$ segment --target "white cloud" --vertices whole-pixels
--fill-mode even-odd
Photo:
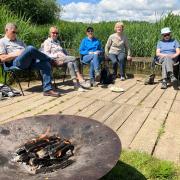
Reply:
[[[171,11],[177,13],[175,14],[180,14],[180,5],[179,0],[125,0],[101,0],[99,3],[95,4],[81,2],[77,3],[72,3],[68,4],[63,7],[64,11],[61,18],[62,19],[70,21],[93,22],[105,21],[122,20],[137,20],[154,21],[158,19],[163,14],[164,15],[169,12]]]

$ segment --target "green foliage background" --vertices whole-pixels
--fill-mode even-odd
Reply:
[[[23,15],[24,16],[16,15],[15,16],[14,12],[10,11],[7,7],[0,5],[0,34],[4,34],[4,27],[7,22],[14,22],[18,24],[19,30],[19,38],[26,42],[26,44],[30,44],[35,46],[39,48],[41,43],[46,39],[48,35],[48,31],[50,26],[54,25],[58,27],[60,31],[60,39],[64,47],[69,49],[73,49],[75,51],[72,51],[74,55],[78,55],[79,45],[81,41],[85,36],[85,31],[88,26],[93,26],[95,30],[95,35],[101,40],[103,47],[104,47],[109,35],[113,33],[114,26],[115,22],[103,22],[91,24],[72,22],[68,22],[57,19],[50,23],[50,22],[42,25],[38,25],[33,23],[32,24],[30,19],[27,19],[27,16]],[[125,32],[128,37],[132,52],[133,56],[143,57],[152,56],[154,55],[157,41],[161,38],[160,31],[161,28],[168,26],[172,29],[173,37],[180,40],[180,16],[169,13],[167,17],[162,17],[160,20],[154,23],[143,22],[135,21],[131,22],[127,21],[124,21],[125,27]]]

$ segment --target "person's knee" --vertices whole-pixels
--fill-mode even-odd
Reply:
[[[68,62],[67,67],[68,65],[68,68],[72,69],[73,67],[73,63],[72,62]]]
[[[26,49],[30,51],[38,50],[34,47],[35,46],[30,45],[29,46],[28,45]]]

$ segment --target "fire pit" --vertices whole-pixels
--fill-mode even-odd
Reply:
[[[87,118],[77,116],[59,115],[46,115],[44,116],[38,116],[21,119],[1,125],[0,130],[0,179],[5,180],[3,179],[9,180],[32,179],[36,180],[45,179],[50,179],[55,180],[59,179],[66,180],[92,180],[99,179],[111,170],[117,162],[119,158],[121,149],[121,145],[120,141],[118,137],[111,129],[100,123],[94,120]],[[73,144],[73,148],[70,149],[73,150],[73,156],[70,157],[71,162],[67,167],[63,168],[59,168],[52,172],[48,172],[44,173],[44,171],[32,175],[27,171],[16,164],[15,165],[12,161],[15,152],[17,153],[18,148],[23,147],[21,146],[46,131],[48,127],[50,127],[49,136],[51,139],[55,134],[59,134],[62,139],[67,139]],[[42,156],[43,152],[37,152]],[[71,147],[71,146],[67,143]]]

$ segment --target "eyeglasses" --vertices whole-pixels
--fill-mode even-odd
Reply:
[[[58,35],[60,33],[56,32],[52,32],[50,33]]]
[[[93,30],[88,30],[87,32],[91,33],[95,32]]]
[[[168,34],[163,34],[164,37],[170,36],[169,32]]]

